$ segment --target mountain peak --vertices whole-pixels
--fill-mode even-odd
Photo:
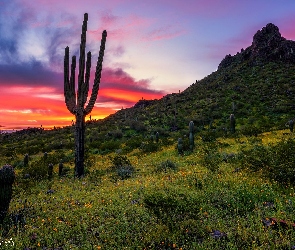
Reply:
[[[267,25],[260,30],[257,31],[253,37],[252,45],[238,53],[234,56],[228,55],[223,59],[219,65],[218,69],[226,68],[231,65],[248,61],[255,64],[266,61],[281,61],[286,62],[295,63],[295,41],[287,40],[283,37],[282,37],[278,27],[272,23],[268,23]]]
[[[282,41],[285,41],[286,39],[282,37],[277,26],[271,23],[270,23],[263,27],[260,31],[259,29],[253,37],[252,48],[253,53],[254,52],[258,52],[259,54],[259,50],[269,48],[269,49],[278,47]]]

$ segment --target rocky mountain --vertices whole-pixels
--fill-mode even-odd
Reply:
[[[219,69],[223,69],[229,66],[240,64],[246,61],[249,61],[254,64],[262,64],[268,61],[276,62],[295,63],[295,41],[287,40],[283,37],[281,35],[278,27],[271,23],[270,23],[257,32],[253,37],[252,45],[247,48],[242,50],[234,56],[228,55],[222,60],[218,68]]]

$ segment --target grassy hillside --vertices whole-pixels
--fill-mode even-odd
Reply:
[[[214,249],[295,249],[295,209],[294,205],[295,161],[295,147],[294,134],[286,128],[286,122],[294,117],[295,73],[295,43],[282,39],[275,26],[269,25],[254,35],[253,45],[234,56],[226,56],[216,71],[179,93],[170,94],[159,100],[141,100],[131,108],[121,110],[105,119],[97,121],[87,121],[86,134],[85,176],[80,179],[74,179],[74,126],[45,131],[36,127],[10,134],[0,134],[0,165],[9,164],[15,168],[16,180],[13,186],[13,195],[8,215],[0,227],[0,249],[7,249]],[[189,146],[189,125],[190,120],[195,122],[195,146],[192,151]],[[236,116],[236,133],[229,132],[229,118],[232,113]],[[177,139],[182,137],[184,152],[179,153],[177,149]],[[54,169],[53,178],[48,174],[48,164],[53,164]],[[24,161],[24,154],[28,154],[29,161],[28,166]],[[59,175],[59,167],[62,162],[63,169]],[[160,140],[155,139],[158,131]]]
[[[46,167],[43,163],[44,155],[39,153],[30,156],[29,167],[23,168],[22,163],[23,155],[17,154],[0,160],[16,164],[17,179],[13,189],[13,198],[10,205],[10,213],[1,229],[2,240],[12,239],[16,249],[269,249],[290,249],[295,246],[294,188],[294,169],[288,169],[294,165],[294,135],[284,130],[262,134],[257,137],[222,137],[210,142],[204,142],[201,137],[196,136],[196,147],[194,151],[179,155],[174,145],[164,146],[161,139],[158,143],[162,148],[150,154],[141,149],[135,149],[128,153],[89,154],[87,160],[87,175],[81,179],[73,179],[72,151],[65,148],[56,149],[47,154],[48,159],[63,159],[66,171],[58,178],[58,164],[54,165],[54,177],[48,180]],[[31,174],[31,178],[24,178],[26,172]],[[280,176],[280,171],[284,171],[284,177]],[[7,244],[7,249],[11,249],[11,245]]]

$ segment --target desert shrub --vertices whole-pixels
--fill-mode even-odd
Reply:
[[[295,170],[294,166],[295,162],[295,157],[294,153],[295,149],[295,142],[291,139],[284,139],[274,145],[266,146],[259,144],[255,144],[251,149],[247,150],[242,150],[242,152],[238,154],[239,163],[241,167],[247,168],[255,172],[261,170],[264,176],[277,181],[282,184],[295,183]]]
[[[121,139],[123,136],[123,134],[121,130],[115,130],[108,133],[115,139]]]
[[[159,190],[147,191],[144,195],[144,205],[156,215],[161,223],[165,224],[169,229],[170,232],[173,233],[177,232],[181,238],[187,239],[191,237],[195,239],[199,239],[204,237],[207,232],[206,231],[205,227],[198,223],[199,219],[200,203],[197,197],[193,195],[186,192],[182,192],[181,190],[170,189],[166,188],[167,189]],[[190,226],[190,234],[188,234],[188,223],[192,225],[192,229]],[[198,228],[193,228],[194,224],[198,224]]]
[[[257,126],[249,124],[245,125],[240,128],[240,133],[246,136],[255,136],[257,137],[260,132],[261,134],[262,130],[257,127]]]
[[[116,172],[117,176],[118,177],[123,180],[132,177],[133,174],[135,170],[130,161],[125,155],[120,155],[118,154],[113,157],[110,157],[110,159],[112,163],[111,170]]]
[[[170,170],[176,170],[177,168],[176,164],[170,160],[168,160],[161,162],[157,167],[157,171],[162,171],[166,172]]]
[[[266,146],[259,144],[255,144],[251,149],[247,150],[243,150],[239,153],[237,157],[239,160],[240,167],[249,169],[252,171],[259,171],[259,170],[267,168],[267,167],[269,163],[269,159],[268,154],[269,152]]]
[[[106,141],[102,143],[99,148],[101,152],[102,153],[106,153],[113,152],[117,149],[120,149],[121,147],[121,142],[119,141]]]
[[[160,139],[160,144],[163,146],[169,146],[174,144],[175,142],[175,140],[168,137],[164,137]]]
[[[147,131],[147,129],[144,123],[140,121],[138,121],[132,120],[134,121],[130,121],[130,128],[138,132],[143,132]]]
[[[210,131],[203,131],[199,133],[201,134],[199,134],[201,137],[203,142],[212,142],[216,141],[217,137],[218,137],[218,133],[217,132],[213,130],[208,130]]]
[[[39,180],[48,178],[47,177],[48,171],[48,164],[45,163],[43,159],[41,159],[39,160],[30,162],[30,163],[28,166],[28,167],[22,169],[22,175],[26,178],[30,177],[31,178]],[[29,177],[26,177],[27,176]]]
[[[218,151],[218,147],[217,143],[213,142],[206,142],[208,143],[203,143],[200,147],[200,152],[202,157],[200,162],[203,166],[207,168],[211,171],[217,171],[222,160],[223,159],[221,154]]]
[[[131,151],[140,147],[142,143],[142,138],[138,136],[134,137],[132,137],[128,140],[126,141],[124,149],[125,152],[131,152]]]
[[[140,149],[141,149],[143,153],[150,153],[155,152],[159,150],[160,146],[158,143],[151,141],[146,141],[142,143],[140,147]]]
[[[294,169],[295,161],[295,143],[293,139],[286,139],[288,140],[283,140],[271,147],[270,147],[268,155],[269,159],[269,165],[267,174],[270,178],[275,180],[281,183],[288,183],[295,184],[295,167]]]

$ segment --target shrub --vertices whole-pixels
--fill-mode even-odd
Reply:
[[[283,140],[278,143],[270,148],[268,156],[269,156],[269,168],[268,173],[267,173],[270,178],[282,183],[289,184],[287,183],[295,184],[295,167],[294,169],[295,161],[295,154],[294,156],[295,148],[295,144],[294,140],[290,139],[286,139],[288,140]]]
[[[124,149],[125,152],[131,152],[131,151],[140,147],[142,143],[142,139],[141,138],[137,136],[138,137],[132,137],[128,140],[126,141]]]
[[[128,178],[132,177],[133,174],[135,170],[127,156],[119,155],[119,154],[113,157],[110,157],[110,159],[112,163],[111,170],[115,171],[116,172],[118,177],[123,180]]]
[[[211,131],[202,131],[200,134],[201,137],[203,142],[212,142],[216,141],[217,137],[218,137],[218,133],[215,131],[209,130]]]
[[[27,168],[23,168],[22,171],[24,177],[27,176],[39,180],[47,178],[48,174],[48,164],[46,164],[42,158],[36,161],[32,161]]]
[[[217,143],[212,142],[210,143],[205,143],[201,146],[200,151],[202,156],[201,160],[201,164],[205,167],[209,169],[211,171],[217,171],[219,168],[219,164],[220,164],[222,160],[222,156],[221,155],[218,151],[218,148]]]
[[[113,152],[117,149],[119,149],[121,146],[121,142],[119,141],[107,141],[103,143],[102,143],[99,148],[100,149],[102,153],[106,153]]]
[[[252,148],[248,150],[244,150],[238,155],[239,163],[242,167],[246,167],[251,170],[255,172],[261,170],[264,176],[277,181],[283,184],[295,184],[295,170],[294,166],[295,162],[295,157],[294,153],[295,149],[295,142],[291,139],[283,139],[275,145],[267,146],[256,144]]]
[[[159,144],[152,141],[145,141],[147,142],[143,142],[141,145],[140,149],[141,149],[143,153],[150,153],[158,151],[160,147]]]
[[[144,195],[144,205],[156,215],[160,221],[166,225],[169,229],[171,233],[176,232],[186,239],[192,236],[196,239],[202,238],[207,233],[205,227],[196,222],[199,221],[200,202],[194,195],[183,192],[179,190],[171,189],[167,189],[163,190],[146,192]],[[198,224],[198,229],[189,228],[193,231],[191,231],[194,235],[188,233],[187,223],[188,221],[193,224]]]
[[[173,162],[169,160],[167,160],[162,162],[158,165],[157,169],[158,171],[162,171],[167,172],[169,170],[176,170],[177,168],[176,164]]]

